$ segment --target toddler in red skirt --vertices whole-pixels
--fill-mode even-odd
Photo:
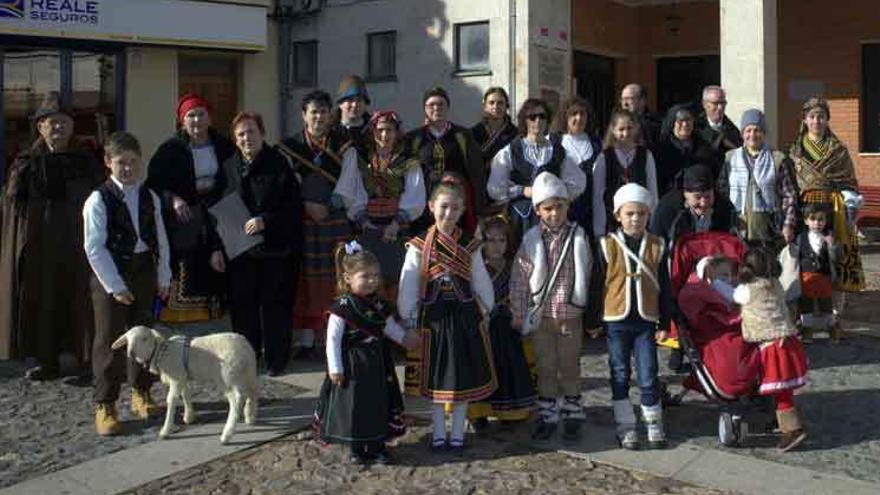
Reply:
[[[794,402],[793,391],[806,384],[808,364],[805,352],[797,336],[797,329],[791,318],[785,302],[784,292],[778,278],[783,268],[771,251],[763,248],[754,248],[747,253],[740,268],[739,278],[740,284],[734,291],[733,301],[741,306],[743,340],[758,344],[760,349],[762,370],[759,394],[772,396],[776,404],[776,413],[782,436],[777,447],[784,452],[792,449],[801,443],[807,436],[799,418]]]

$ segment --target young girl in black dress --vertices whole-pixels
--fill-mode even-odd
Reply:
[[[315,414],[316,437],[321,441],[350,443],[351,449],[351,462],[359,464],[371,460],[384,464],[390,462],[384,447],[387,439],[404,434],[402,397],[385,337],[409,347],[418,346],[418,338],[413,334],[409,334],[393,319],[394,309],[393,305],[380,299],[377,294],[380,285],[379,264],[375,256],[354,242],[337,246],[335,255],[337,270],[337,289],[341,295],[333,303],[329,312],[326,347],[328,374],[323,385]]]

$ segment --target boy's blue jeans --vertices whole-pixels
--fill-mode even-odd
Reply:
[[[658,371],[657,348],[655,338],[656,325],[651,322],[640,321],[636,322],[605,322],[609,359],[610,379],[613,400],[621,400],[628,399],[629,394],[631,367],[631,354],[635,356],[638,386],[640,390],[640,401],[643,406],[654,406],[659,402],[660,398]]]

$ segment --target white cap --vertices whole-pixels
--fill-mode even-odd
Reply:
[[[564,182],[557,176],[549,172],[541,172],[535,179],[532,186],[532,203],[536,207],[545,200],[553,198],[557,198],[569,200],[568,190]]]
[[[616,213],[623,204],[631,202],[642,203],[650,210],[654,209],[654,202],[650,192],[644,187],[635,183],[628,183],[618,189],[613,196],[613,211]]]

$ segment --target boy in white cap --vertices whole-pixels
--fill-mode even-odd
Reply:
[[[542,172],[536,178],[532,187],[532,201],[540,222],[525,233],[513,266],[511,278],[510,301],[513,318],[512,326],[526,335],[531,334],[536,357],[538,386],[538,419],[533,438],[537,440],[547,440],[554,434],[561,416],[563,422],[563,440],[575,441],[579,438],[581,425],[585,418],[581,402],[581,385],[579,359],[583,333],[582,318],[588,295],[592,260],[584,230],[574,222],[568,221],[569,195],[567,187],[561,179],[549,172]]]
[[[613,198],[613,213],[620,226],[616,231],[602,237],[599,244],[601,249],[599,273],[604,277],[604,291],[602,316],[606,328],[614,415],[617,426],[617,435],[622,447],[636,450],[639,446],[635,417],[629,397],[630,364],[631,356],[635,356],[642,415],[647,431],[649,448],[664,448],[666,443],[662,421],[656,345],[656,341],[666,339],[671,303],[664,239],[646,232],[646,226],[654,206],[653,196],[646,188],[630,182],[618,189]]]

